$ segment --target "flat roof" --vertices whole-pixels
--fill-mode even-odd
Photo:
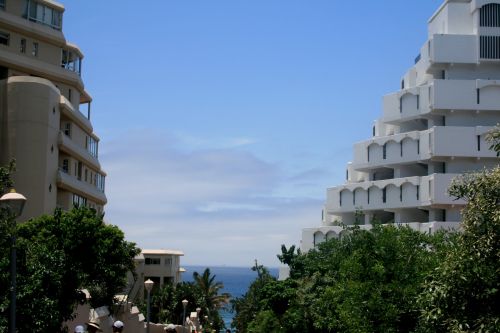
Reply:
[[[141,253],[144,255],[174,255],[183,256],[184,254],[182,251],[169,249],[143,249]]]

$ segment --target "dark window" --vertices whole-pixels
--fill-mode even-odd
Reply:
[[[416,185],[416,199],[419,200],[419,194],[420,186],[418,185]]]
[[[376,128],[377,127],[373,126],[372,131],[372,136],[375,136],[376,132]]]
[[[417,144],[417,154],[420,154],[420,140],[418,139],[416,140]]]
[[[401,187],[399,188],[400,190],[400,194],[399,192],[400,196],[399,194],[400,198],[400,202],[404,201],[402,200],[403,198],[403,186],[399,186]]]
[[[401,82],[401,89],[404,89],[405,87],[405,85],[404,78]]]
[[[68,92],[68,100],[71,101],[72,101],[72,89],[69,89]]]
[[[349,172],[350,171],[346,170],[346,180],[350,179],[349,178]]]
[[[5,1],[5,0],[0,0],[0,9],[5,9],[5,4],[6,6]]]
[[[403,141],[400,141],[400,155],[402,158],[403,154]]]
[[[386,159],[387,155],[387,144],[384,144],[383,147],[383,159]]]
[[[20,41],[20,52],[22,53],[26,53],[26,45],[27,47],[26,39],[22,38]]]
[[[417,100],[416,98],[416,106],[417,110],[419,109],[420,105],[420,99],[419,97],[421,96],[417,95],[416,96]]]
[[[369,163],[370,159],[370,146],[368,146],[367,149],[367,160]]]
[[[480,104],[480,89],[478,89],[480,88],[476,89],[477,100],[477,104]]]
[[[73,194],[73,205],[77,207],[84,206],[88,205],[87,204],[87,199],[84,197],[80,196],[76,194]]]
[[[481,149],[481,136],[479,135],[477,135],[477,150],[480,151]]]
[[[0,33],[0,44],[7,45],[7,46],[9,45],[10,35],[9,33],[1,32]]]
[[[404,98],[400,97],[399,102],[399,108],[401,114],[403,110],[403,99]]]
[[[500,27],[500,5],[498,4],[490,3],[492,4],[487,4],[480,8],[480,26],[483,27]]]
[[[40,3],[36,1],[32,0],[27,0],[26,12],[25,17],[34,22],[49,26],[57,30],[61,30],[62,18],[62,12],[58,10]]]
[[[343,191],[339,192],[339,205],[342,206],[342,192]]]
[[[441,72],[441,79],[444,79],[442,80],[446,79],[446,72],[447,71],[443,70]]]
[[[353,193],[353,205],[357,204],[356,203],[356,190],[354,190]]]
[[[485,59],[500,59],[500,36],[480,36],[480,58]]]
[[[160,258],[145,258],[145,265],[160,265]]]
[[[77,176],[78,180],[81,180],[82,178],[82,173],[83,163],[79,161],[78,163],[77,172]]]
[[[32,55],[34,56],[38,56],[39,46],[38,42],[33,42]]]
[[[65,124],[64,130],[64,134],[67,136],[71,137],[71,122],[70,124],[69,122]]]
[[[383,188],[382,193],[382,202],[385,203],[386,203],[386,195],[387,193],[386,188]]]
[[[64,159],[62,165],[62,171],[66,173],[69,173],[69,161],[68,159]]]
[[[370,194],[371,188],[368,188],[367,193],[367,203],[370,204]]]

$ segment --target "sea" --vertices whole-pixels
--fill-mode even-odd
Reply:
[[[220,291],[230,293],[233,298],[242,297],[247,291],[249,286],[257,278],[257,272],[252,271],[250,267],[237,267],[219,266],[209,267],[210,269],[211,275],[215,275],[215,281],[222,282],[225,287]],[[197,272],[201,274],[208,266],[182,266],[187,270],[183,275],[183,281],[189,282],[193,280],[193,273]],[[235,313],[230,312],[230,307],[227,308],[220,311],[221,316],[224,321],[226,328],[231,328],[231,323]],[[278,277],[279,269],[277,268],[268,268],[271,275]]]

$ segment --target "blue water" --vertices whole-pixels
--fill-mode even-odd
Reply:
[[[252,271],[250,267],[247,268],[243,267],[209,267],[212,275],[216,276],[215,280],[223,283],[224,289],[220,292],[227,292],[234,298],[243,296],[247,292],[248,288],[257,276],[256,272]],[[207,266],[183,266],[188,271],[183,274],[183,281],[189,282],[193,280],[193,274],[195,271],[202,274],[206,267]],[[226,327],[230,329],[232,320],[235,315],[231,312],[226,310],[222,310],[221,315]],[[278,268],[270,268],[269,270],[272,275],[276,277],[278,276]]]

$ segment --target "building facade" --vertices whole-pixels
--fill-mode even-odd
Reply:
[[[162,287],[166,284],[176,284],[182,281],[182,274],[186,270],[181,267],[180,258],[185,254],[181,251],[176,250],[154,249],[143,249],[139,255],[135,259],[136,266],[135,277],[131,274],[128,275],[128,289],[127,293],[130,300],[134,300],[137,298],[142,299],[144,295],[144,281],[151,279],[154,283],[154,290]]]
[[[0,0],[0,161],[4,166],[12,159],[16,159],[16,171],[13,177],[16,189],[28,198],[22,218],[26,219],[46,213],[52,213],[56,207],[69,209],[76,205],[90,206],[101,213],[107,201],[104,191],[106,173],[102,169],[98,159],[99,138],[94,133],[90,118],[91,97],[85,89],[81,76],[83,54],[77,46],[66,41],[62,29],[64,6],[52,0]]]
[[[500,122],[500,0],[446,0],[428,22],[428,39],[421,49],[414,64],[402,78],[400,90],[383,97],[383,115],[373,124],[373,138],[354,144],[353,161],[347,165],[345,184],[328,189],[321,227],[304,229],[302,233],[302,250],[307,251],[329,238],[338,237],[344,231],[340,224],[352,225],[358,223],[363,228],[370,228],[370,223],[375,219],[383,223],[406,224],[417,230],[431,232],[443,228],[456,228],[461,220],[460,210],[465,202],[455,200],[446,193],[453,178],[465,172],[498,166],[498,159],[485,140],[485,134]]]

